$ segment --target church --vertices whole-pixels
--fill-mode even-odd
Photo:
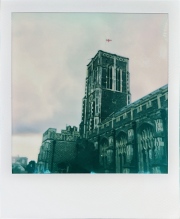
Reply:
[[[72,150],[74,155],[70,161],[69,156],[69,151],[65,156],[63,164],[67,173],[75,172],[94,173],[161,173],[168,173],[168,86],[166,85],[158,89],[136,101],[131,103],[130,81],[129,62],[129,58],[109,53],[99,50],[87,66],[87,70],[85,83],[85,94],[82,103],[82,117],[78,133],[75,127],[76,133],[76,138],[73,138],[74,134],[71,132],[71,139],[75,139],[69,146],[68,151]],[[52,160],[57,156],[53,151],[53,146],[57,140],[56,133],[54,133],[53,138],[47,138],[43,141],[38,158],[38,165],[44,168],[44,161],[46,161],[46,170],[50,165],[54,165],[55,170],[62,162],[59,155],[56,163],[52,164]],[[64,153],[63,144],[68,141],[64,139],[59,145],[59,154]],[[45,155],[42,161],[41,156],[47,149],[52,156]],[[49,146],[42,149],[47,142]],[[52,168],[50,171],[55,172]]]

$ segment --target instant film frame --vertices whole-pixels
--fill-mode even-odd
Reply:
[[[27,2],[19,1],[4,1],[2,4],[2,57],[1,94],[2,115],[1,118],[1,141],[2,145],[1,154],[2,167],[1,172],[2,182],[1,186],[2,200],[1,205],[3,218],[24,218],[28,217],[37,218],[137,218],[178,218],[179,214],[179,177],[179,165],[178,161],[179,147],[179,111],[179,75],[178,68],[179,34],[178,30],[179,20],[179,6],[178,2],[169,1],[156,2],[140,1],[142,2],[105,1],[101,2],[89,1],[76,1],[76,5],[71,1],[62,2],[52,1],[31,1]],[[169,19],[169,123],[169,170],[167,175],[113,175],[14,175],[11,174],[11,70],[11,12],[107,12],[130,13],[168,13]]]
[[[168,165],[167,158],[168,154],[167,127],[168,92],[167,88],[168,78],[168,13],[162,13],[92,13],[75,13],[71,12],[63,13],[32,13],[12,13],[12,37],[11,41],[12,57],[12,156],[20,155],[17,159],[22,159],[22,165],[26,166],[23,157],[28,157],[29,162],[38,159],[35,171],[37,173],[49,172],[54,173],[63,171],[67,173],[146,173],[167,173]],[[18,164],[13,164],[13,173],[18,173]],[[126,58],[112,54],[123,54]],[[77,139],[79,134],[84,139]],[[97,54],[89,63],[89,59]],[[79,132],[75,129],[79,126]],[[110,41],[107,36],[112,37]]]

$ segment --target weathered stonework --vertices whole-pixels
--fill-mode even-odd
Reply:
[[[61,133],[56,133],[56,129],[49,128],[43,135],[42,145],[40,148],[40,152],[38,158],[38,164],[39,172],[44,172],[45,170],[49,170],[53,173],[55,172],[59,172],[59,167],[60,169],[61,164],[65,164],[68,168],[68,164],[75,159],[76,155],[76,143],[77,139],[79,136],[79,132],[78,132],[76,127],[66,126],[66,130],[62,130]]]
[[[95,129],[87,132],[87,137],[89,141],[94,142],[97,149],[97,143],[95,143],[94,138],[99,138],[99,142],[98,146],[100,151],[100,165],[102,165],[105,172],[128,173],[167,173],[168,170],[167,155],[168,142],[167,137],[167,127],[168,105],[167,98],[168,87],[166,85],[161,88],[135,102],[125,107],[108,117]],[[114,168],[108,168],[107,164],[110,154],[110,148],[112,158],[114,152]],[[160,105],[157,103],[160,99]],[[139,110],[139,106],[141,106],[141,110]],[[114,135],[114,143],[113,141],[113,137]]]
[[[82,118],[79,133],[75,127],[72,128],[69,126],[60,133],[56,133],[56,129],[48,129],[43,135],[43,140],[38,159],[39,169],[48,169],[52,172],[58,172],[59,165],[63,168],[62,163],[66,163],[65,168],[65,172],[71,172],[68,168],[68,164],[74,172],[78,171],[82,172],[113,173],[168,173],[168,86],[166,85],[145,96],[133,103],[130,103],[131,97],[129,83],[130,78],[129,67],[129,59],[124,57],[101,51],[99,51],[87,66],[87,73],[85,91],[85,95],[82,102]]]
[[[129,85],[129,59],[124,57],[119,56],[101,51],[100,50],[87,66],[86,91],[83,100],[82,121],[80,125],[80,133],[82,138],[84,138],[93,143],[99,154],[99,162],[100,168],[95,171],[99,172],[134,173],[167,173],[168,169],[167,166],[167,150],[168,146],[167,133],[167,127],[168,105],[167,101],[168,97],[168,89],[167,85],[164,86],[135,102],[130,104],[131,95]],[[98,102],[98,110],[93,111],[93,110]],[[95,102],[95,105],[91,104]],[[98,89],[98,94],[96,93]],[[94,139],[99,139],[98,141]]]
[[[104,52],[100,50],[91,61],[87,66],[87,74],[86,81],[85,96],[83,99],[82,116],[82,120],[80,128],[80,133],[83,134],[83,137],[87,137],[86,134],[89,131],[95,128],[112,113],[116,111],[130,103],[131,96],[129,86],[129,59],[127,58]]]

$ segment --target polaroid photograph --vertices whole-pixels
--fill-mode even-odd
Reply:
[[[107,1],[101,11],[99,5],[94,6],[88,0],[85,4],[78,0],[79,8],[73,6],[72,1],[67,2],[31,1],[22,3],[22,1],[9,2],[3,1],[2,30],[2,91],[1,101],[2,107],[2,167],[1,174],[3,178],[2,183],[3,188],[2,195],[2,217],[21,218],[132,218],[178,218],[179,212],[179,142],[179,114],[178,110],[179,94],[179,85],[177,67],[177,49],[175,41],[178,40],[178,33],[174,34],[178,13],[177,1],[171,4],[166,1],[149,3],[149,1],[137,2],[128,2],[121,1],[109,6],[111,1]]]
[[[12,13],[12,135],[12,173],[146,173],[168,173],[168,83],[168,14],[144,14],[106,13]]]

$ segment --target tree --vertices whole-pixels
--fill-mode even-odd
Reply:
[[[35,173],[36,162],[34,161],[30,161],[26,168],[26,171],[29,173]]]

